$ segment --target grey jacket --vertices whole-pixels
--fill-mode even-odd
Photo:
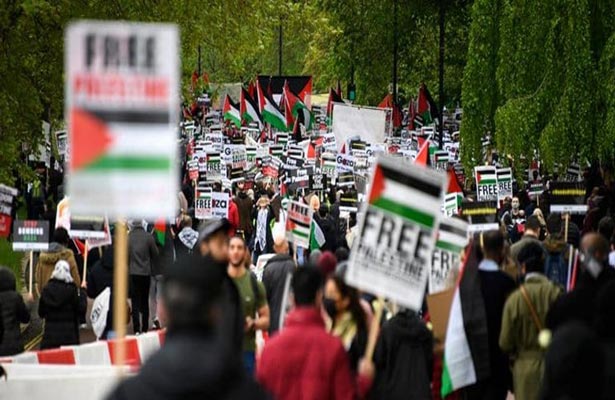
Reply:
[[[134,226],[129,235],[129,271],[130,275],[150,276],[152,272],[152,266],[159,254],[158,248],[156,246],[153,236],[145,231],[142,226]]]

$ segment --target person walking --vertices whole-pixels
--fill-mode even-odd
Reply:
[[[257,202],[257,207],[254,211],[253,218],[255,228],[251,239],[253,255],[253,263],[256,264],[259,256],[263,254],[273,253],[273,240],[272,229],[275,219],[267,195],[262,195]]]
[[[510,253],[512,258],[517,265],[521,265],[520,264],[517,258],[520,251],[526,246],[530,243],[539,244],[542,248],[542,242],[540,242],[539,238],[541,235],[541,227],[540,222],[537,216],[531,215],[527,218],[525,225],[525,229],[523,235],[520,240],[510,246]]]
[[[414,311],[406,309],[400,311],[393,317],[383,324],[376,347],[374,355],[374,363],[376,374],[370,398],[375,399],[407,399],[412,392],[412,399],[431,399],[431,391],[430,386],[433,367],[433,337],[431,332],[420,317]]]
[[[242,231],[244,239],[249,240],[252,236],[253,231],[252,218],[252,212],[254,203],[252,198],[248,194],[246,190],[244,190],[245,186],[245,182],[237,182],[237,193],[233,200],[237,206],[239,218],[239,225],[238,230]]]
[[[225,300],[224,285],[226,278],[226,263],[219,262],[209,254],[203,257],[197,254],[181,258],[166,270],[163,283],[161,303],[166,311],[168,329],[164,346],[145,363],[136,376],[122,380],[109,396],[108,400],[124,400],[141,399],[156,400],[179,399],[206,399],[235,400],[246,399],[263,400],[268,398],[264,390],[243,372],[240,358],[235,356],[230,337],[219,337],[216,332],[227,316],[223,313]]]
[[[24,346],[21,338],[20,323],[26,323],[30,322],[30,314],[22,296],[16,291],[16,282],[15,277],[12,271],[6,267],[0,265],[0,356],[9,356],[18,354],[24,352]],[[33,301],[30,297],[29,302]]]
[[[245,319],[243,347],[244,357],[244,367],[249,375],[253,375],[255,368],[256,334],[256,330],[267,330],[269,327],[269,322],[270,314],[265,289],[262,283],[257,281],[256,275],[247,269],[245,261],[247,249],[245,241],[239,236],[235,236],[229,240],[229,263],[227,271],[228,275],[232,278],[239,292],[240,298],[242,302],[243,314]]]
[[[76,286],[81,286],[81,280],[73,252],[68,248],[70,237],[67,230],[61,227],[55,229],[53,233],[52,240],[46,252],[41,252],[36,267],[35,277],[36,281],[36,289],[39,295],[50,279],[56,264],[59,260],[63,260],[67,261],[70,267],[70,273]]]
[[[539,342],[539,336],[545,327],[546,315],[551,305],[562,293],[561,289],[549,280],[544,274],[544,251],[541,245],[530,241],[519,251],[518,260],[525,278],[525,282],[509,296],[504,307],[499,343],[501,349],[513,359],[512,375],[515,398],[519,400],[530,400],[539,399],[544,368],[544,348]]]
[[[504,305],[509,295],[516,287],[515,281],[499,268],[505,257],[505,243],[503,234],[499,231],[489,231],[481,234],[481,248],[483,257],[478,266],[478,271],[480,280],[481,294],[484,302],[487,321],[489,361],[491,372],[490,377],[466,388],[465,392],[468,399],[483,399],[502,400],[506,399],[507,393],[512,386],[512,379],[510,371],[508,358],[499,347],[499,343]]]
[[[331,321],[330,324],[330,333],[339,338],[347,351],[350,358],[352,371],[356,371],[358,367],[359,361],[365,352],[367,342],[368,330],[365,313],[360,301],[359,293],[356,289],[346,284],[342,274],[336,274],[329,275],[326,281],[325,288],[324,308]]]
[[[80,344],[79,333],[79,315],[83,314],[87,307],[87,298],[84,289],[76,286],[73,278],[70,273],[70,267],[67,261],[61,259],[56,264],[50,280],[43,289],[39,303],[38,313],[41,318],[45,319],[43,338],[40,346],[41,350],[70,345],[76,345]]]
[[[271,336],[277,332],[280,328],[280,316],[286,310],[282,310],[282,305],[284,300],[286,281],[292,274],[296,268],[295,260],[289,254],[289,245],[287,240],[283,237],[277,237],[274,241],[274,250],[276,255],[267,261],[264,268],[262,281],[266,292],[268,305],[269,305],[271,317],[270,316],[269,335]]]
[[[176,236],[174,240],[175,252],[177,259],[192,254],[193,250],[198,238],[198,232],[192,229],[192,219],[187,215],[183,215],[180,222],[180,231]]]
[[[321,314],[323,286],[322,273],[316,268],[307,266],[298,269],[294,272],[291,282],[294,299],[294,308],[287,316],[284,329],[266,343],[260,358],[256,379],[279,400],[332,400],[364,398],[371,386],[374,374],[374,366],[371,361],[361,360],[358,375],[354,378],[346,352],[340,340],[327,332]]]
[[[132,221],[130,225],[130,230],[128,243],[129,257],[130,291],[132,313],[133,333],[138,334],[147,332],[149,328],[149,301],[150,279],[152,275],[152,264],[159,253],[153,236],[145,231],[141,222],[137,221]]]
[[[106,288],[110,288],[110,299],[113,299],[114,269],[114,249],[113,245],[103,247],[102,252],[102,257],[91,267],[89,274],[87,288],[87,296],[92,299],[96,299]],[[108,333],[112,329],[113,319],[113,309],[112,304],[109,304],[105,327],[102,332],[100,339],[107,339]]]

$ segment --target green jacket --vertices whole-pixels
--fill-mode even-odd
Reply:
[[[512,370],[515,400],[538,400],[542,383],[542,378],[544,366],[544,352],[538,342],[539,330],[536,325],[526,301],[519,288],[509,296],[504,307],[499,345],[504,352],[512,356],[514,362]],[[526,278],[524,286],[544,330],[546,315],[551,305],[561,294],[561,289],[550,281],[542,274],[532,274]]]

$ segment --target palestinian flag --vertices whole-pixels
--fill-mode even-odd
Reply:
[[[425,84],[421,84],[418,95],[417,102],[417,115],[420,116],[421,122],[421,126],[431,124],[434,120],[438,118],[439,114],[438,109],[430,93]]]
[[[257,147],[255,146],[246,146],[246,158],[248,162],[254,162],[257,152]]]
[[[247,90],[242,87],[241,91],[240,100],[240,110],[241,118],[245,121],[258,123],[259,129],[262,125],[262,121],[257,102],[250,96]]]
[[[303,247],[309,247],[309,243],[312,218],[312,212],[307,205],[292,201],[288,205],[288,212],[286,222],[286,231],[288,240],[298,245],[303,245]]]
[[[400,127],[402,123],[402,113],[398,105],[394,101],[392,94],[387,94],[377,107],[383,109],[388,109],[388,108],[392,109],[392,123],[394,128]]]
[[[286,147],[289,139],[289,134],[284,132],[278,132],[275,136],[275,143],[283,146]]]
[[[384,163],[382,159],[375,167],[369,198],[370,206],[391,214],[398,215],[428,229],[436,228],[437,216],[440,210],[442,186],[419,173],[409,174],[403,173]]]
[[[332,124],[333,110],[334,103],[344,103],[344,102],[341,96],[335,91],[331,88],[330,89],[329,96],[328,100],[326,113],[328,122],[328,124]],[[341,88],[339,88],[340,90],[341,92]]]
[[[229,95],[227,94],[224,101],[223,108],[223,117],[225,121],[229,121],[235,124],[236,127],[241,127],[241,117],[239,107],[238,105],[233,103]]]
[[[319,226],[316,221],[312,220],[310,234],[310,248],[309,246],[310,251],[318,250],[325,244],[326,240],[324,234]]]
[[[496,168],[491,166],[476,166],[475,169],[476,185],[492,185],[497,184]]]
[[[457,175],[452,167],[449,167],[447,172],[448,176],[448,182],[449,182],[448,186],[447,193],[454,193],[459,192],[463,195],[464,195],[464,191],[460,183],[459,182]]]
[[[163,246],[165,245],[166,233],[166,222],[164,219],[160,219],[156,221],[155,220],[154,228],[153,232],[158,243],[159,243]]]
[[[416,104],[415,100],[411,97],[409,102],[408,109],[408,121],[407,119],[408,125],[408,130],[415,130],[415,118],[417,114],[416,113]]]
[[[485,307],[481,292],[480,281],[478,274],[478,262],[476,253],[470,245],[466,252],[464,264],[461,268],[450,311],[445,341],[441,391],[441,396],[444,397],[459,389],[483,380],[490,375],[488,337]]]
[[[300,98],[291,91],[288,85],[287,81],[284,86],[283,92],[285,107],[286,112],[290,111],[293,117],[289,118],[289,115],[286,115],[288,127],[290,128],[295,119],[299,119],[303,124],[307,131],[311,129],[313,122],[313,117],[310,111]]]
[[[445,198],[444,207],[445,215],[450,216],[459,214],[459,210],[460,210],[463,199],[463,193],[457,192],[453,192],[445,194]]]
[[[445,218],[440,221],[437,235],[436,246],[437,248],[454,253],[460,254],[467,244],[468,240],[467,223],[464,221],[457,219],[449,218]]]
[[[429,162],[429,155],[430,141],[426,139],[420,148],[414,160],[414,164],[420,165],[427,166]]]
[[[279,131],[283,132],[287,132],[288,130],[285,117],[280,109],[269,95],[263,94],[262,99],[262,117],[263,121],[268,123]],[[262,94],[262,90],[258,92]]]

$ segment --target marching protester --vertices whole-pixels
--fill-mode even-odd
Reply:
[[[356,371],[359,366],[359,361],[365,351],[367,342],[368,328],[366,317],[357,289],[350,286],[345,282],[342,274],[335,273],[329,276],[326,281],[324,294],[323,307],[330,319],[329,326],[330,333],[339,338],[344,346],[350,358],[352,371]]]
[[[45,320],[43,336],[40,349],[56,348],[62,346],[79,344],[79,315],[85,312],[87,305],[87,297],[84,289],[77,286],[70,272],[70,267],[67,261],[59,260],[56,264],[48,282],[44,287],[39,302],[38,315]]]
[[[180,230],[177,234],[174,239],[174,249],[177,259],[179,259],[193,253],[193,250],[197,242],[198,236],[198,232],[192,228],[192,219],[187,215],[182,215],[179,226]]]
[[[274,250],[276,255],[267,261],[264,268],[262,280],[267,297],[267,303],[270,309],[270,322],[268,331],[270,336],[276,333],[280,328],[280,315],[286,311],[282,309],[284,300],[286,284],[287,279],[290,277],[296,268],[295,260],[289,254],[289,246],[288,242],[284,236],[278,236],[274,238]]]
[[[162,281],[164,270],[167,266],[173,263],[176,257],[174,242],[174,237],[173,226],[165,221],[161,220],[154,224],[153,237],[159,254],[151,256],[151,271],[150,284],[148,298],[149,324],[155,329],[160,329],[161,325],[159,321],[157,310],[158,308],[157,304],[160,297],[161,291]],[[184,196],[180,192],[180,197]]]
[[[67,261],[70,268],[70,273],[76,286],[81,286],[81,281],[74,255],[72,251],[68,247],[70,239],[67,229],[59,227],[54,230],[52,240],[46,252],[41,252],[36,268],[36,276],[37,292],[40,293],[50,279],[55,267],[56,263],[61,260]]]
[[[540,343],[539,336],[544,334],[546,315],[551,305],[562,293],[560,288],[548,280],[544,273],[545,254],[541,244],[532,241],[523,246],[519,252],[517,259],[521,266],[521,272],[525,277],[524,282],[507,299],[504,308],[499,343],[501,350],[512,357],[513,361],[512,371],[514,392],[517,399],[538,399],[540,394],[544,362],[544,348],[546,343]]]
[[[489,231],[481,234],[482,240],[480,246],[483,257],[478,266],[480,281],[481,292],[485,306],[488,337],[488,343],[489,363],[491,371],[491,375],[488,379],[466,388],[466,392],[470,399],[506,399],[507,393],[512,386],[512,380],[508,364],[508,358],[501,350],[498,343],[501,332],[502,316],[505,303],[509,295],[515,288],[515,281],[499,268],[504,259],[504,235],[499,231]]]
[[[182,257],[176,264],[168,266],[165,275],[161,301],[165,312],[168,329],[164,346],[143,365],[137,376],[123,381],[108,398],[109,400],[156,399],[193,399],[206,398],[226,400],[243,399],[267,399],[268,397],[260,387],[242,371],[241,362],[229,344],[221,345],[221,338],[216,333],[217,328],[223,324],[225,305],[224,283],[226,275],[224,265],[210,255],[203,257],[196,255]],[[225,341],[232,341],[227,335]]]
[[[272,228],[275,221],[274,215],[268,198],[266,195],[262,195],[258,200],[255,208],[253,212],[252,217],[254,228],[251,241],[252,257],[254,264],[257,261],[259,256],[263,254],[267,254],[273,252],[273,243]]]
[[[159,251],[152,235],[145,231],[141,221],[132,221],[130,224],[130,230],[128,242],[130,282],[130,290],[133,330],[135,334],[146,333],[149,329],[149,295],[153,264],[159,255]]]
[[[433,337],[431,332],[416,312],[408,309],[403,309],[382,325],[374,355],[374,364],[376,373],[373,387],[370,393],[370,399],[407,399],[409,394],[416,399],[431,399],[431,390],[430,386],[433,367]]]
[[[609,245],[605,239],[596,233],[589,233],[582,238],[580,249],[580,271],[574,289],[560,297],[552,306],[547,316],[547,325],[551,330],[555,330],[566,322],[571,321],[578,321],[590,326],[594,323],[595,307],[595,299],[602,288],[611,281],[615,280],[615,270],[608,266]]]
[[[102,250],[102,256],[92,267],[89,272],[87,288],[87,296],[92,299],[96,299],[106,288],[109,288],[111,300],[113,298],[114,276],[114,247],[110,245],[104,247]],[[113,308],[111,304],[108,304],[108,311],[106,317],[106,322],[101,334],[100,339],[107,339],[109,333],[112,329],[113,317]]]
[[[30,322],[30,313],[27,306],[24,301],[23,297],[17,292],[15,276],[7,267],[0,266],[0,356],[7,356],[19,354],[24,351],[24,347],[21,336],[20,325]],[[29,297],[29,303],[33,302]]]
[[[267,342],[261,355],[257,375],[258,381],[279,400],[303,399],[310,400],[330,400],[364,398],[370,388],[374,374],[374,366],[371,361],[364,359],[359,363],[358,376],[354,378],[346,351],[339,339],[326,332],[321,313],[323,290],[323,277],[317,268],[306,266],[298,269],[294,272],[291,283],[294,307],[286,318],[285,327],[282,331]]]
[[[243,314],[245,319],[243,347],[244,361],[244,366],[249,375],[253,375],[255,370],[256,334],[256,330],[267,331],[269,328],[270,315],[265,288],[262,283],[258,281],[255,274],[246,268],[246,254],[248,251],[245,241],[240,236],[235,236],[230,239],[229,244],[229,257],[228,274],[233,280],[237,287],[242,303]]]
[[[562,221],[560,215],[551,213],[546,220],[548,234],[543,243],[546,251],[545,269],[545,275],[553,282],[563,288],[567,288],[568,277],[569,247],[563,237],[563,232]]]
[[[532,215],[527,218],[523,235],[520,240],[513,244],[510,248],[511,256],[513,260],[517,263],[519,263],[518,259],[518,255],[523,248],[527,246],[531,243],[537,244],[542,247],[542,244],[539,239],[541,235],[541,227],[540,222],[537,216]]]
[[[252,236],[253,231],[252,220],[252,212],[254,204],[253,199],[248,194],[247,190],[244,190],[245,186],[244,180],[237,183],[236,190],[236,194],[234,198],[234,201],[237,206],[239,217],[239,225],[238,229],[243,233],[243,237],[249,241]]]

